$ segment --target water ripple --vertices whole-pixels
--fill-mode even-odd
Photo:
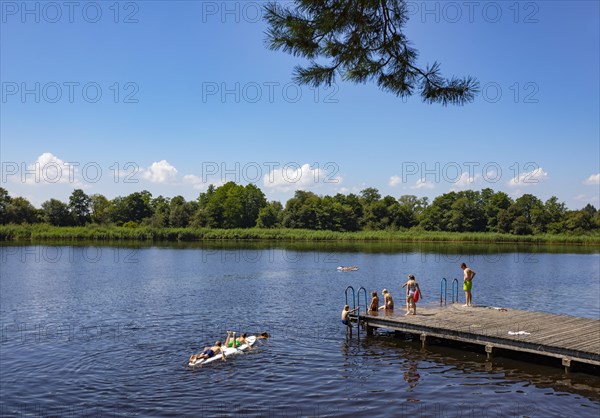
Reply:
[[[361,269],[356,275],[340,274],[318,252],[299,253],[293,262],[268,255],[251,262],[202,254],[202,250],[177,250],[166,248],[140,248],[134,267],[107,257],[95,263],[64,261],[31,265],[10,259],[2,265],[0,302],[2,317],[2,339],[0,347],[2,415],[66,415],[159,416],[382,416],[559,416],[598,417],[600,410],[600,378],[575,373],[565,376],[561,370],[499,358],[487,364],[484,355],[435,346],[422,350],[419,343],[395,338],[393,334],[347,339],[338,321],[345,287],[350,283],[376,289],[387,288],[400,295],[398,270],[430,269],[434,278],[455,262],[424,264],[420,253],[406,253],[401,264],[396,254],[353,254]],[[507,297],[496,286],[507,270],[514,271],[516,265],[499,262],[479,277],[477,296],[491,303],[515,308],[528,303],[531,309],[547,310],[547,306],[562,306],[560,291],[546,292],[548,285],[540,277],[559,277],[561,282],[575,280],[592,290],[599,288],[597,254],[553,255],[551,276],[542,263],[520,267],[523,277],[528,277],[528,289],[540,295],[534,301]],[[231,329],[241,332],[270,332],[272,339],[258,342],[254,351],[203,367],[187,367],[187,356],[220,339]],[[575,314],[593,317],[600,309],[585,295]],[[428,294],[435,294],[438,283],[423,281]],[[516,286],[514,274],[507,284]]]

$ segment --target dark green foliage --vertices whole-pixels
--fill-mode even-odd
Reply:
[[[563,226],[563,232],[567,231],[572,233],[581,234],[587,231],[598,228],[598,224],[593,222],[595,221],[589,211],[583,210],[578,211],[574,211],[567,214]]]
[[[525,194],[517,199],[504,211],[498,214],[498,231],[503,232],[512,233],[518,235],[526,235],[536,233],[545,233],[547,228],[549,217],[542,201],[536,197],[530,194]]]
[[[69,201],[68,208],[73,220],[73,225],[78,226],[82,226],[88,223],[91,219],[91,198],[80,189],[75,189],[71,195]]]
[[[247,228],[255,226],[260,210],[267,205],[266,199],[262,191],[254,185],[250,184],[246,186],[237,185],[233,182],[229,182],[215,189],[211,184],[206,193],[201,194],[198,200],[198,209],[193,217],[192,224],[196,226],[216,228]]]
[[[168,212],[168,226],[178,228],[186,227],[189,225],[194,214],[198,208],[198,203],[193,201],[191,202],[186,202],[182,196],[177,196],[170,200]]]
[[[308,229],[317,230],[317,210],[318,196],[311,192],[301,191],[296,191],[294,197],[288,200],[286,204],[283,219],[283,226],[287,228],[304,229]]]
[[[9,195],[7,190],[1,187],[0,188],[0,224],[4,224],[13,223],[17,224],[22,223],[36,223],[39,219],[39,211],[32,206],[25,198],[19,197],[13,198]]]
[[[293,6],[286,6],[276,2],[267,4],[265,18],[269,26],[266,34],[268,46],[274,50],[280,50],[310,60],[309,65],[305,67],[297,66],[294,71],[294,79],[299,83],[313,86],[332,85],[338,72],[343,79],[358,83],[375,82],[381,89],[405,98],[418,91],[424,101],[429,103],[462,104],[472,101],[479,90],[479,83],[472,77],[444,79],[440,73],[440,65],[436,62],[423,68],[417,65],[418,52],[411,45],[404,32],[409,13],[407,2],[403,0],[295,0]]]
[[[38,222],[41,220],[41,211],[37,210],[29,201],[22,197],[18,197],[12,198],[8,197],[8,202],[6,206],[6,222],[17,224],[26,223],[30,224]]]
[[[387,228],[391,223],[390,213],[388,205],[389,202],[382,200],[379,200],[369,203],[365,200],[363,217],[361,223],[364,229],[369,230],[382,230]]]
[[[71,196],[69,205],[55,199],[44,202],[40,211],[22,197],[11,198],[4,189],[0,188],[0,218],[3,224],[33,224],[41,221],[56,226],[87,225],[91,228],[104,225],[124,226],[127,230],[174,229],[167,239],[189,236],[179,230],[187,228],[203,228],[240,230],[256,227],[273,230],[281,228],[309,231],[363,232],[366,237],[370,231],[424,231],[446,233],[500,233],[515,236],[554,234],[580,235],[597,234],[600,230],[600,212],[591,204],[580,210],[570,210],[554,196],[544,202],[528,193],[513,201],[506,193],[485,189],[478,191],[470,190],[446,193],[435,198],[430,204],[427,198],[405,195],[396,199],[391,196],[382,197],[376,188],[365,188],[358,196],[354,194],[329,196],[321,196],[309,191],[297,191],[284,207],[277,201],[267,203],[263,192],[253,184],[243,186],[230,182],[217,188],[211,186],[195,200],[187,202],[182,196],[153,198],[148,191],[136,192],[124,197],[118,197],[110,201],[98,193],[89,197],[76,189]]]
[[[153,227],[168,227],[170,218],[170,199],[166,198],[162,196],[157,197],[152,199],[150,205],[153,213],[151,217],[146,219],[147,224]]]
[[[426,208],[421,215],[420,220],[420,224],[425,230],[436,231],[450,231],[454,230],[451,220],[453,215],[452,210],[452,206],[458,197],[457,192],[450,192],[435,198],[431,204],[431,205]]]
[[[345,231],[356,231],[360,230],[360,224],[362,217],[363,219],[364,211],[363,206],[360,199],[358,195],[352,194],[344,195],[339,193],[334,196],[334,200],[341,204],[350,209],[346,217],[342,222]]]
[[[564,203],[559,202],[556,197],[552,197],[544,203],[536,197],[530,194],[526,194],[513,201],[509,196],[502,192],[494,192],[490,189],[484,189],[479,192],[470,190],[459,192],[450,192],[435,198],[431,205],[421,213],[419,225],[424,229],[430,231],[471,232],[497,232],[521,235],[568,232],[581,234],[585,231],[591,231],[598,228],[593,219],[593,205],[579,211],[567,211]]]
[[[322,197],[318,196],[311,192],[300,191],[296,191],[294,197],[288,200],[283,215],[282,225],[287,228],[300,229],[341,231],[347,231],[356,230],[358,221],[352,206],[344,203],[339,197],[334,197],[328,196]]]
[[[153,215],[150,203],[152,196],[150,192],[144,190],[141,192],[135,192],[125,197],[118,197],[112,200],[113,208],[111,212],[111,217],[113,222],[118,225],[123,225],[125,222],[132,221],[136,223],[140,223],[145,219]]]
[[[494,192],[491,188],[486,188],[481,191],[481,199],[482,209],[486,220],[486,231],[491,232],[500,232],[501,230],[498,225],[499,214],[502,210],[506,210],[512,203],[511,199],[505,192]]]
[[[380,200],[381,196],[377,188],[370,187],[370,188],[363,189],[360,193],[360,196],[363,202],[367,204],[372,204]]]
[[[11,197],[9,195],[7,190],[1,187],[0,188],[0,224],[6,224],[9,222],[8,211],[8,207],[11,201]]]
[[[277,228],[281,226],[283,207],[280,202],[276,201],[272,201],[266,206],[260,209],[258,216],[257,223],[258,228]]]
[[[401,229],[407,229],[417,225],[419,216],[428,206],[428,198],[426,197],[420,199],[413,195],[402,195],[398,200],[398,205],[396,213],[394,215],[394,225]]]
[[[68,205],[56,199],[50,199],[42,204],[42,208],[43,218],[45,222],[51,225],[56,226],[69,226],[73,224],[72,218],[68,208]]]
[[[91,216],[90,216],[92,223],[99,224],[106,224],[110,223],[113,209],[113,203],[104,196],[99,194],[95,194],[90,197]]]

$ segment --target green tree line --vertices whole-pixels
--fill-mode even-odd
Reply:
[[[154,197],[147,191],[136,192],[124,197],[119,196],[111,200],[100,194],[87,195],[81,188],[74,190],[66,203],[56,199],[45,201],[38,210],[24,197],[11,197],[5,188],[0,188],[0,224],[26,224],[45,223],[55,226],[111,225],[131,227],[144,226],[159,227],[258,228],[281,228],[335,231],[417,230],[459,232],[493,232],[526,235],[553,233],[585,234],[600,230],[600,213],[591,203],[579,210],[570,210],[554,196],[544,201],[528,193],[514,200],[504,192],[496,192],[489,188],[478,191],[470,190],[446,193],[430,201],[427,197],[419,198],[413,195],[393,196],[382,196],[376,188],[366,188],[358,194],[341,194],[320,196],[308,191],[298,191],[283,205],[277,201],[268,202],[263,192],[252,183],[245,186],[230,182],[219,187],[211,186],[195,200],[187,201],[182,196],[168,197],[160,196]]]

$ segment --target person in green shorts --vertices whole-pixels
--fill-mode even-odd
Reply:
[[[476,274],[472,269],[468,268],[466,264],[462,263],[460,267],[463,271],[464,279],[463,285],[463,289],[465,292],[466,303],[462,306],[468,307],[466,306],[472,306],[472,292],[471,294],[472,286],[472,280]]]
[[[230,348],[234,346],[234,341],[235,343],[235,347],[237,348],[244,344],[248,344],[247,345],[250,350],[253,350],[252,346],[250,345],[246,339],[248,334],[244,333],[240,336],[241,337],[235,338],[235,333],[231,331],[227,331],[227,338],[225,342],[225,347],[226,347]]]

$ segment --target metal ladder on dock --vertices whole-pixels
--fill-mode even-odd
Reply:
[[[440,306],[447,304],[447,278],[442,278],[440,282]],[[452,282],[451,288],[452,304],[459,302],[459,286],[458,279],[454,278]]]
[[[360,334],[360,327],[361,297],[360,299],[361,291],[364,295],[364,304],[365,314],[367,311],[367,292],[365,288],[361,286],[356,293],[353,286],[348,286],[345,290],[345,295],[346,305],[350,306],[349,302],[348,291],[351,290],[352,292],[352,309],[357,309],[357,322],[358,334]],[[358,300],[358,310],[357,307],[357,298]]]

